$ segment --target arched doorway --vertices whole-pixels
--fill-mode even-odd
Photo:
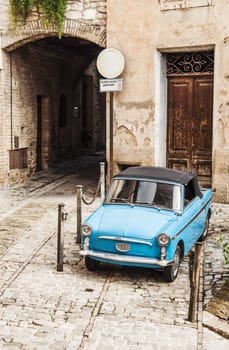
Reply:
[[[17,137],[17,144],[12,143],[13,152],[9,152],[14,158],[13,164],[19,165],[15,157],[21,157],[20,149],[27,150],[27,163],[23,162],[23,168],[28,168],[28,173],[31,175],[40,170],[46,169],[58,162],[71,159],[81,154],[85,148],[93,152],[104,150],[105,144],[105,96],[99,93],[98,84],[98,75],[95,63],[98,54],[102,48],[98,45],[87,40],[63,36],[61,39],[48,35],[38,40],[33,39],[10,51],[11,71],[9,78],[12,87],[10,92],[11,96],[11,137],[13,141]],[[91,135],[90,142],[83,142],[83,136],[85,132]],[[10,170],[14,169],[13,165]]]

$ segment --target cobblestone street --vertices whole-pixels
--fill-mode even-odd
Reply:
[[[0,216],[0,349],[39,350],[47,349],[64,350],[116,350],[120,349],[137,350],[158,350],[163,349],[196,350],[199,335],[197,325],[187,321],[190,295],[189,266],[188,257],[182,263],[180,274],[175,282],[168,284],[163,281],[158,271],[102,266],[98,272],[90,272],[85,269],[84,261],[79,258],[79,246],[76,242],[76,185],[82,184],[87,188],[96,187],[98,176],[91,167],[80,174],[69,174],[65,177],[55,177],[55,185],[50,181],[49,185],[37,191],[18,190],[11,199],[6,197],[7,190],[1,192],[3,205]],[[224,263],[222,253],[215,240],[213,233],[216,227],[228,228],[229,206],[224,205],[222,210],[216,205],[211,225],[212,233],[208,239],[205,249],[206,255],[212,262],[215,267],[221,269]],[[64,225],[64,272],[56,272],[57,232],[57,203],[64,203],[68,218]],[[203,350],[228,350],[228,340],[203,326]],[[83,207],[83,218],[100,205],[100,199],[97,198],[93,205]],[[18,199],[20,193],[21,197],[15,205],[15,195]],[[4,209],[4,199],[7,205]]]

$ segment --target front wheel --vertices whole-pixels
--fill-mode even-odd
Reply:
[[[175,280],[178,274],[180,266],[181,258],[181,249],[179,245],[176,248],[173,260],[173,263],[165,268],[164,274],[166,282],[171,282]]]
[[[91,257],[86,256],[85,258],[85,262],[86,268],[90,271],[95,271],[99,269],[100,262],[90,258]]]

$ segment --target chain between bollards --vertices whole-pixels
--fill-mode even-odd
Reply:
[[[76,239],[76,243],[80,243],[81,241],[81,234],[82,214],[82,202],[87,205],[91,205],[94,201],[98,193],[100,187],[101,197],[101,202],[103,202],[105,197],[105,191],[106,185],[105,176],[106,178],[105,169],[105,162],[100,162],[100,176],[97,188],[94,196],[91,201],[86,201],[83,197],[83,187],[82,185],[78,185],[76,186],[77,198],[77,222]]]

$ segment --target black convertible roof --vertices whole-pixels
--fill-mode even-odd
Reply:
[[[162,167],[144,166],[139,166],[135,167],[130,167],[122,171],[113,177],[114,179],[117,178],[137,178],[154,179],[174,182],[179,183],[185,185],[192,179],[195,179],[195,183],[197,181],[196,177],[193,173],[180,171]]]

